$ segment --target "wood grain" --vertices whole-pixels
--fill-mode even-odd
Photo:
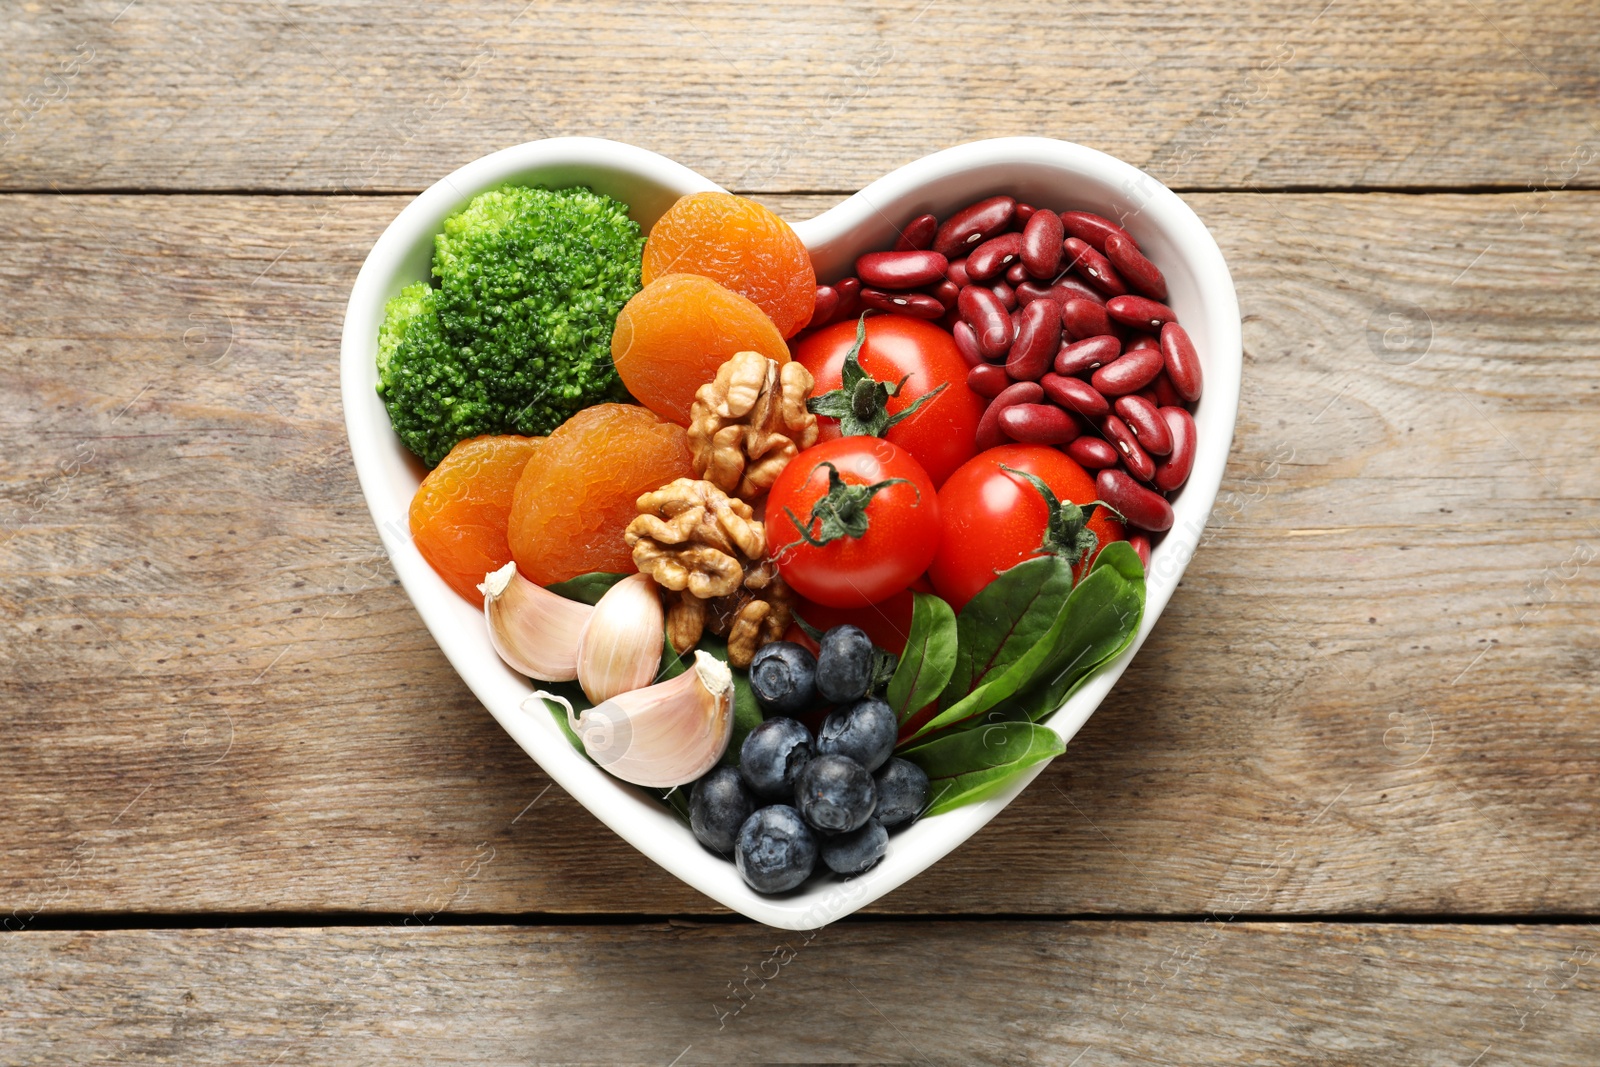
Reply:
[[[1063,758],[973,842],[877,907],[886,912],[1183,913],[1592,913],[1600,886],[1593,818],[1600,621],[1593,444],[1599,438],[1599,193],[1555,195],[1194,195],[1236,273],[1245,315],[1246,393],[1227,481],[1204,546],[1145,650]],[[715,907],[615,839],[536,769],[480,709],[432,643],[393,577],[357,489],[341,422],[335,362],[343,303],[362,256],[404,201],[375,197],[0,196],[0,272],[0,354],[8,392],[0,411],[0,689],[9,725],[0,739],[0,891],[19,924],[59,913],[355,910],[385,913],[710,913]],[[772,203],[799,218],[832,201],[788,196]]]
[[[739,191],[852,190],[928,151],[983,137],[1036,133],[1082,142],[1144,166],[1177,188],[1594,188],[1600,140],[1593,55],[1600,42],[1600,9],[1549,0],[1514,5],[1358,0],[1298,5],[992,1],[981,5],[915,0],[876,5],[830,0],[801,5],[654,2],[592,3],[461,0],[395,9],[352,0],[274,3],[68,3],[12,6],[0,18],[8,55],[0,74],[0,189],[418,190],[482,153],[535,138],[595,134],[652,147]]]
[[[746,926],[347,928],[47,932],[10,936],[0,962],[1,1020],[8,1063],[384,1064],[873,1062],[1142,1065],[1157,1063],[1307,1064],[1572,1067],[1600,1054],[1600,1005],[1593,968],[1600,941],[1591,927],[1301,925],[1297,924],[1012,922],[972,924],[848,923],[806,937]]]

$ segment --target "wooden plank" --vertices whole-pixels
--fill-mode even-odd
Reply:
[[[1597,301],[1600,196],[1194,196],[1235,270],[1245,314],[1246,392],[1228,478],[1207,541],[1147,647],[1065,756],[972,843],[878,907],[891,912],[1592,913],[1600,884],[1592,814],[1600,608],[1594,583]],[[24,924],[35,914],[345,909],[428,916],[444,912],[702,913],[714,908],[614,838],[542,775],[478,707],[433,646],[387,566],[349,465],[334,373],[343,301],[365,251],[402,203],[385,198],[0,196],[0,242],[26,253],[0,260],[0,358],[8,388],[0,413],[0,690],[10,726],[0,738],[0,891]],[[796,218],[826,206],[826,197],[774,200]]]
[[[1594,186],[1599,145],[1591,58],[1600,42],[1600,10],[1559,0],[1507,5],[1342,0],[1336,4],[1203,3],[1152,6],[1089,0],[1050,7],[1010,0],[976,6],[917,0],[882,5],[826,0],[800,6],[636,1],[609,5],[601,17],[590,3],[458,0],[391,11],[353,0],[193,5],[70,1],[46,11],[19,6],[0,18],[9,57],[0,74],[0,189],[417,190],[484,152],[547,135],[597,135],[652,147],[739,191],[850,190],[934,149],[994,135],[1041,134],[1083,142],[1149,168],[1167,183],[1190,189],[1494,186],[1513,189]]]
[[[1600,1023],[1594,962],[1600,943],[1591,927],[1010,922],[975,924],[844,924],[805,937],[750,926],[342,928],[47,932],[10,936],[0,966],[7,1062],[459,1064],[545,1063],[1152,1063],[1560,1065],[1594,1062]]]

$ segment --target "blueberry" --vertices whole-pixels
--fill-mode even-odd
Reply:
[[[911,820],[921,813],[927,804],[930,785],[928,775],[917,765],[901,758],[891,758],[878,772],[875,778],[878,799],[875,818],[886,827],[894,827]]]
[[[799,886],[810,874],[817,860],[818,846],[816,838],[795,809],[787,805],[771,805],[752,813],[740,828],[735,853],[735,863],[740,874],[753,889],[765,893],[779,893]]]
[[[822,861],[831,870],[842,875],[861,874],[873,866],[886,854],[888,843],[888,831],[875,819],[869,819],[865,825],[853,832],[835,835],[822,841],[820,851]]]
[[[832,832],[852,831],[862,826],[872,816],[876,803],[876,790],[871,774],[857,761],[841,755],[818,755],[809,761],[801,772],[795,788],[796,804],[807,822],[817,829]]]
[[[721,767],[712,771],[694,784],[690,797],[690,818],[692,830],[699,841],[708,848],[725,855],[732,853],[740,828],[756,808],[756,800],[744,783],[736,767]]]
[[[792,715],[806,711],[817,702],[816,689],[816,660],[806,648],[792,642],[780,641],[765,645],[755,653],[748,671],[749,684],[765,710],[782,715]]]
[[[840,625],[827,630],[821,638],[816,670],[816,688],[823,698],[832,703],[840,704],[860,699],[869,691],[872,679],[873,647],[871,640],[863,630],[851,625]]]
[[[760,723],[746,737],[741,746],[739,771],[745,783],[760,798],[771,801],[789,801],[792,797],[796,778],[814,753],[812,736],[804,725],[791,718],[773,718]]]
[[[868,697],[834,710],[825,719],[816,737],[817,754],[835,754],[851,757],[870,772],[877,770],[892,754],[898,735],[898,723],[892,708],[882,699]]]

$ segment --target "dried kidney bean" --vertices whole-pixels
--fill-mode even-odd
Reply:
[[[971,367],[986,363],[979,348],[975,331],[970,324],[963,320],[957,322],[950,328],[958,351],[966,364]]]
[[[1127,539],[1130,546],[1139,557],[1144,568],[1148,571],[1150,565],[1151,551],[1151,544],[1148,536],[1141,534],[1132,534]]]
[[[1027,269],[1022,263],[1014,263],[1007,269],[1004,280],[1014,288],[1031,280]]]
[[[1135,435],[1142,447],[1153,456],[1165,456],[1171,451],[1173,444],[1169,428],[1158,408],[1153,402],[1136,393],[1117,398],[1113,406],[1116,413]]]
[[[839,295],[839,307],[835,314],[835,321],[854,317],[859,314],[861,282],[858,278],[851,276],[834,283],[833,288]]]
[[[950,258],[963,253],[981,242],[1004,232],[1014,216],[1016,201],[1008,196],[1000,195],[977,202],[959,211],[944,223],[937,232],[932,245],[934,250]]]
[[[965,259],[950,260],[946,272],[947,279],[953,282],[959,287],[964,288],[972,282],[967,272]]]
[[[898,252],[930,249],[939,226],[937,217],[931,214],[924,214],[910,221],[901,232],[894,246],[894,251]]]
[[[1020,443],[1051,445],[1064,444],[1080,436],[1077,424],[1067,413],[1052,405],[1023,403],[1010,406],[999,412],[999,426],[1006,435]]]
[[[1141,486],[1127,473],[1113,469],[1102,469],[1096,477],[1099,498],[1121,514],[1131,525],[1148,532],[1163,532],[1172,526],[1174,515],[1170,504],[1157,493]]]
[[[1126,344],[1126,351],[1147,350],[1159,350],[1159,343],[1157,338],[1147,333],[1137,332],[1133,338]]]
[[[1066,233],[1089,244],[1098,250],[1102,250],[1107,237],[1113,234],[1118,234],[1127,237],[1127,232],[1115,223],[1101,216],[1089,212],[1077,211],[1062,212],[1060,218]]]
[[[1116,467],[1120,461],[1118,452],[1110,443],[1098,437],[1080,436],[1068,444],[1065,448],[1066,454],[1084,467],[1094,470]]]
[[[1184,402],[1182,398],[1171,383],[1168,374],[1164,371],[1158,375],[1149,388],[1153,395],[1153,401],[1158,407],[1182,406]]]
[[[1012,382],[1005,369],[998,364],[980,363],[969,368],[967,379],[967,384],[973,391],[986,398],[991,399],[999,396]]]
[[[1001,301],[1008,311],[1014,311],[1018,306],[1018,301],[1013,288],[1003,280],[999,280],[992,283],[990,288]]]
[[[948,262],[945,256],[933,251],[869,252],[856,259],[856,270],[864,285],[887,290],[914,289],[933,284],[945,278]]]
[[[860,293],[861,302],[870,309],[928,320],[941,319],[945,313],[945,307],[934,297],[923,293],[887,292],[870,288],[863,288]]]
[[[1074,297],[1066,301],[1062,308],[1064,328],[1067,336],[1075,341],[1097,336],[1114,335],[1113,325],[1103,306],[1086,299]]]
[[[935,298],[947,311],[956,306],[960,289],[956,284],[945,279],[926,289],[927,293]]]
[[[1090,383],[1104,395],[1110,397],[1136,392],[1152,381],[1162,368],[1162,360],[1159,352],[1146,349],[1127,352],[1113,362],[1105,364],[1093,373]]]
[[[1095,370],[1116,360],[1121,355],[1121,343],[1115,335],[1103,334],[1066,344],[1057,351],[1054,363],[1055,372],[1060,375],[1076,375]]]
[[[1202,392],[1202,372],[1199,357],[1190,337],[1181,325],[1176,322],[1169,322],[1161,328],[1160,348],[1165,362],[1167,375],[1174,389],[1183,400],[1191,402],[1198,400]]]
[[[958,301],[961,318],[971,326],[975,333],[980,353],[986,360],[1000,360],[1009,350],[1013,337],[1012,324],[1007,310],[999,297],[989,289],[976,285],[969,285],[961,290]]]
[[[1148,297],[1163,301],[1167,299],[1168,289],[1164,276],[1152,262],[1141,253],[1133,240],[1125,234],[1111,234],[1106,237],[1102,250],[1106,257],[1130,287]]]
[[[1117,414],[1109,414],[1099,421],[1098,426],[1103,436],[1115,446],[1119,453],[1123,466],[1131,473],[1142,481],[1150,481],[1154,474],[1155,468],[1154,460],[1142,446],[1129,426]]]
[[[1052,373],[1044,375],[1039,381],[1047,398],[1064,409],[1072,411],[1091,420],[1097,420],[1110,412],[1111,408],[1109,402],[1088,384],[1077,378]]]
[[[1014,210],[1013,221],[1018,229],[1022,229],[1031,219],[1037,209],[1032,205],[1018,201]]]
[[[1076,238],[1067,238],[1064,243],[1065,261],[1067,266],[1081,274],[1099,291],[1109,297],[1125,295],[1127,291],[1125,284],[1107,259],[1083,240]]]
[[[823,326],[832,322],[840,304],[840,294],[831,286],[819,285],[816,290],[813,314],[807,324],[807,329]]]
[[[1021,260],[1027,272],[1037,279],[1043,280],[1052,279],[1059,272],[1064,248],[1064,232],[1060,216],[1050,210],[1034,213],[1022,231]]]
[[[1163,325],[1176,319],[1175,313],[1166,305],[1148,298],[1130,295],[1112,297],[1107,301],[1106,310],[1112,319],[1122,324],[1142,329],[1159,331]]]
[[[1167,458],[1158,464],[1153,480],[1155,487],[1165,492],[1175,491],[1185,483],[1192,470],[1198,443],[1197,428],[1191,415],[1182,407],[1162,407],[1159,412],[1167,426],[1172,440],[1172,448]]]
[[[1003,443],[1006,439],[999,423],[999,416],[1003,410],[1015,404],[1038,404],[1043,398],[1043,389],[1036,382],[1018,382],[1009,386],[990,402],[980,420],[976,433],[976,445],[979,452]]]
[[[1018,233],[1006,233],[987,240],[971,251],[967,258],[967,272],[972,281],[985,282],[1002,275],[1005,269],[1018,258],[1022,249],[1022,235]]]
[[[1015,380],[1038,380],[1050,367],[1061,343],[1061,321],[1059,308],[1052,301],[1036,301],[1019,310],[1017,332],[1010,349],[1005,367],[1007,373]]]

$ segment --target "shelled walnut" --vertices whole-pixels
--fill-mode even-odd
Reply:
[[[744,668],[759,647],[782,636],[792,618],[792,594],[766,556],[765,529],[748,503],[732,498],[707,480],[679,479],[637,500],[641,514],[628,525],[625,536],[637,567],[666,590],[668,639],[681,654],[696,644],[706,629],[729,638],[729,663]]]
[[[720,366],[715,379],[698,389],[692,408],[688,434],[695,470],[718,488],[748,502],[760,499],[797,452],[817,443],[817,417],[807,410],[807,400],[815,382],[808,369],[792,361],[781,365],[757,352],[738,352]]]

